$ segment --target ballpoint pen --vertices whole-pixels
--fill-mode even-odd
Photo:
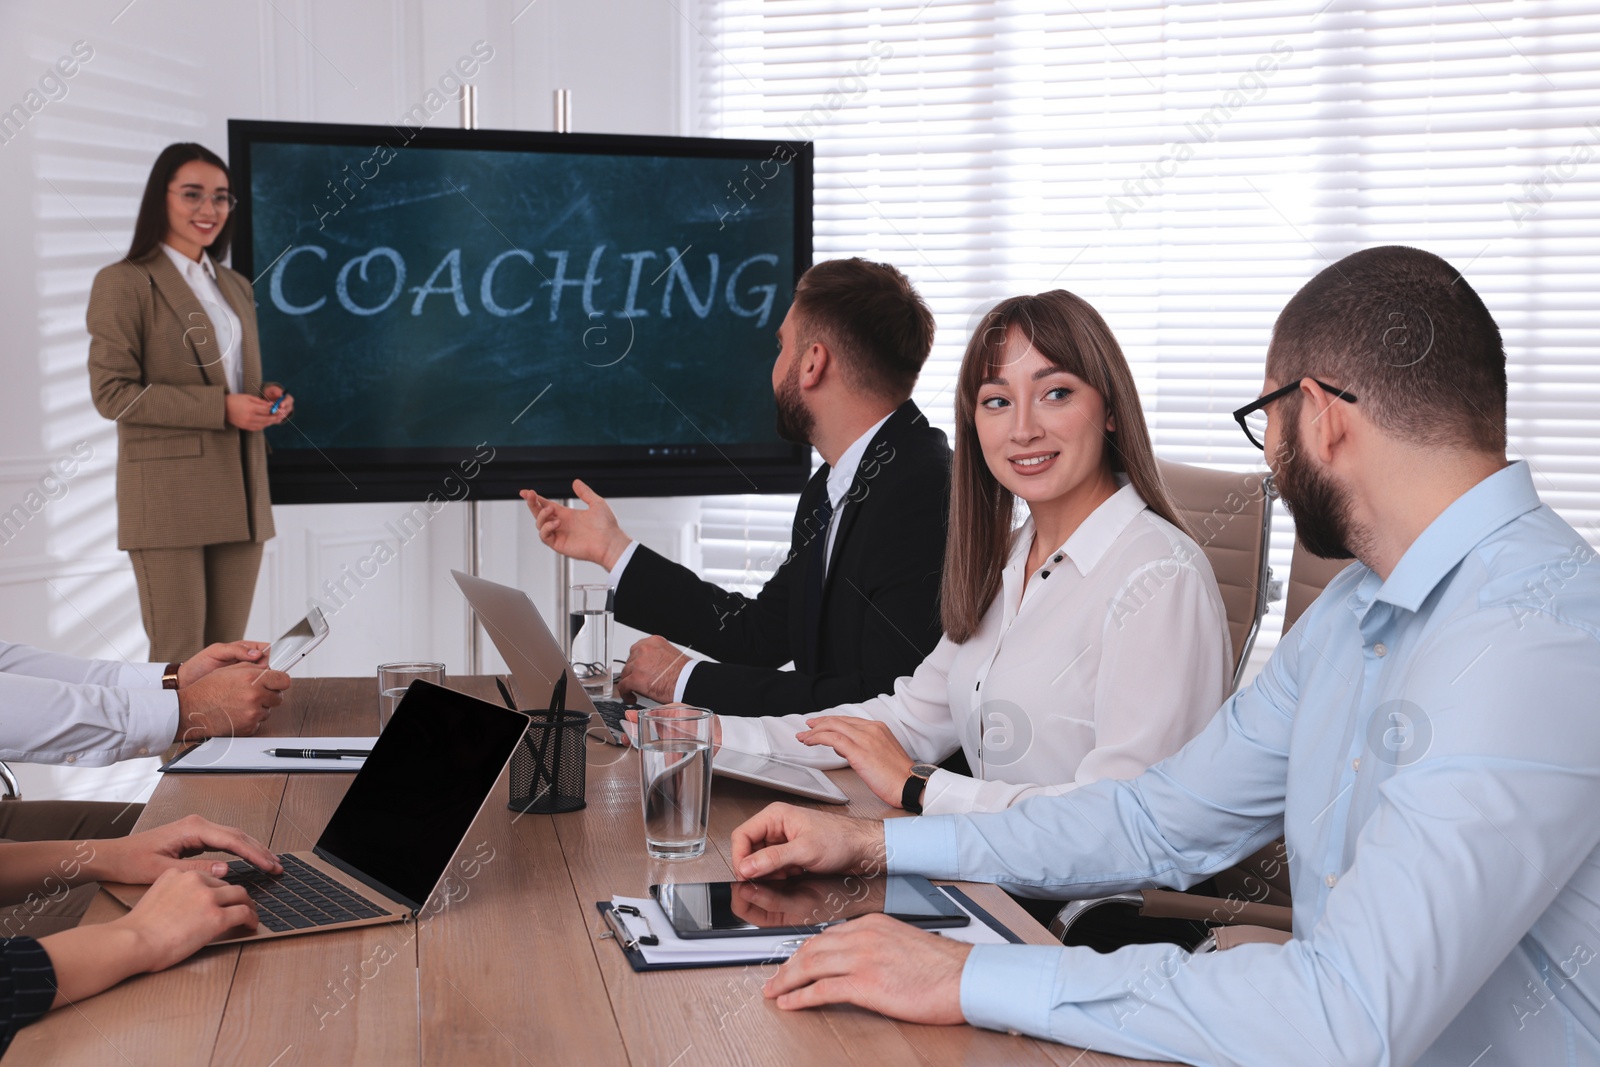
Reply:
[[[280,758],[313,759],[360,759],[371,755],[370,750],[340,749],[299,749],[277,748],[265,750],[268,755]]]

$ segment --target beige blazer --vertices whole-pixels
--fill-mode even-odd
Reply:
[[[180,547],[242,541],[263,542],[274,535],[263,433],[241,431],[227,424],[225,414],[226,385],[213,324],[184,278],[160,249],[137,263],[124,259],[99,271],[93,285],[86,318],[91,339],[88,363],[93,401],[100,414],[117,422],[119,451],[117,465],[118,547],[123,550]],[[250,281],[231,269],[217,265],[218,286],[240,321],[244,392],[259,395],[262,384],[254,300]]]

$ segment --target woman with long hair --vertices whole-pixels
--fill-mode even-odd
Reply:
[[[931,655],[888,694],[811,717],[718,718],[722,745],[822,767],[850,763],[883,801],[921,813],[999,810],[1030,796],[1065,792],[1103,777],[1130,778],[1178,749],[1201,729],[1228,692],[1233,661],[1224,608],[1209,564],[1176,515],[1157,468],[1131,371],[1109,327],[1087,301],[1058,290],[1004,300],[985,316],[968,345],[958,378],[949,531],[941,597],[944,637]],[[958,750],[965,754],[972,776],[932,767]],[[1015,523],[1019,500],[1028,517]]]
[[[247,621],[265,541],[274,535],[262,430],[291,416],[295,402],[278,385],[262,385],[252,282],[223,264],[233,235],[235,200],[224,161],[199,144],[171,144],[158,155],[147,181],[127,256],[97,273],[87,311],[91,388],[96,409],[117,424],[118,546],[131,556],[152,661],[181,660],[212,643],[239,640]]]

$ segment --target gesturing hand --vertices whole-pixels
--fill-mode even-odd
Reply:
[[[180,714],[176,740],[191,741],[216,736],[252,736],[268,718],[272,709],[283,703],[281,693],[290,687],[288,674],[251,663],[240,663],[216,670],[178,692]]]
[[[632,540],[621,530],[612,510],[605,500],[579,479],[573,483],[574,494],[587,506],[583,509],[567,507],[544,498],[532,490],[521,490],[521,495],[535,519],[540,539],[556,552],[574,559],[595,563],[610,571]]]
[[[680,649],[658,635],[652,635],[634,643],[616,685],[624,695],[642,695],[660,703],[672,702],[675,698],[677,679],[690,659]]]
[[[242,640],[233,642],[217,643],[208,646],[184,662],[178,671],[178,684],[180,689],[192,684],[219,668],[239,662],[265,664],[264,655],[270,644],[264,642]]]
[[[831,747],[850,764],[878,797],[893,807],[900,807],[903,790],[914,763],[886,724],[876,720],[847,716],[825,715],[807,719],[811,729],[798,732],[795,738],[807,745]]]
[[[874,876],[885,872],[885,843],[882,823],[806,809],[775,802],[735,829],[732,835],[732,866],[738,879],[788,877],[807,871],[817,873],[861,873]]]
[[[965,1021],[960,1004],[961,975],[972,946],[921,930],[878,913],[856,919],[810,938],[764,985],[764,995],[786,1010],[836,1003],[850,1003],[902,1020],[927,1024],[957,1024]]]
[[[84,864],[84,869],[92,879],[138,884],[152,884],[167,871],[190,871],[218,877],[226,874],[226,862],[191,858],[204,851],[224,851],[243,858],[259,869],[276,874],[282,871],[281,863],[260,842],[237,828],[216,824],[197,815],[191,815],[180,820],[146,831],[117,839],[92,841],[93,858]]]

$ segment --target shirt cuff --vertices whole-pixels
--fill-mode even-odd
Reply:
[[[759,756],[771,756],[772,752],[760,719],[751,717],[719,716],[722,740],[722,747],[738,752]]]
[[[1052,1040],[1049,1028],[1050,1012],[1056,996],[1057,978],[1064,949],[1060,946],[986,944],[974,946],[966,960],[960,981],[960,1003],[963,1016],[971,1025]]]
[[[173,744],[179,728],[179,709],[178,694],[174,691],[158,689],[130,689],[126,691],[129,704],[129,728],[124,745],[115,757],[118,761],[157,755]]]
[[[941,768],[934,771],[924,788],[923,815],[934,815],[967,813],[975,810],[980,783],[974,778],[956,774]]]
[[[674,688],[673,701],[677,703],[684,703],[684,695],[689,677],[695,667],[699,661],[691,658],[680,671]]]
[[[955,819],[947,817],[929,817],[890,818],[884,822],[887,869],[889,873],[916,873],[931,878],[960,879]]]
[[[632,559],[639,544],[638,540],[632,540],[619,557],[616,563],[608,572],[608,583],[613,590],[617,588],[625,570]],[[681,694],[681,687],[678,692]]]
[[[120,672],[114,687],[131,689],[144,688],[160,689],[167,664],[150,663],[146,664],[124,663],[119,668]]]

